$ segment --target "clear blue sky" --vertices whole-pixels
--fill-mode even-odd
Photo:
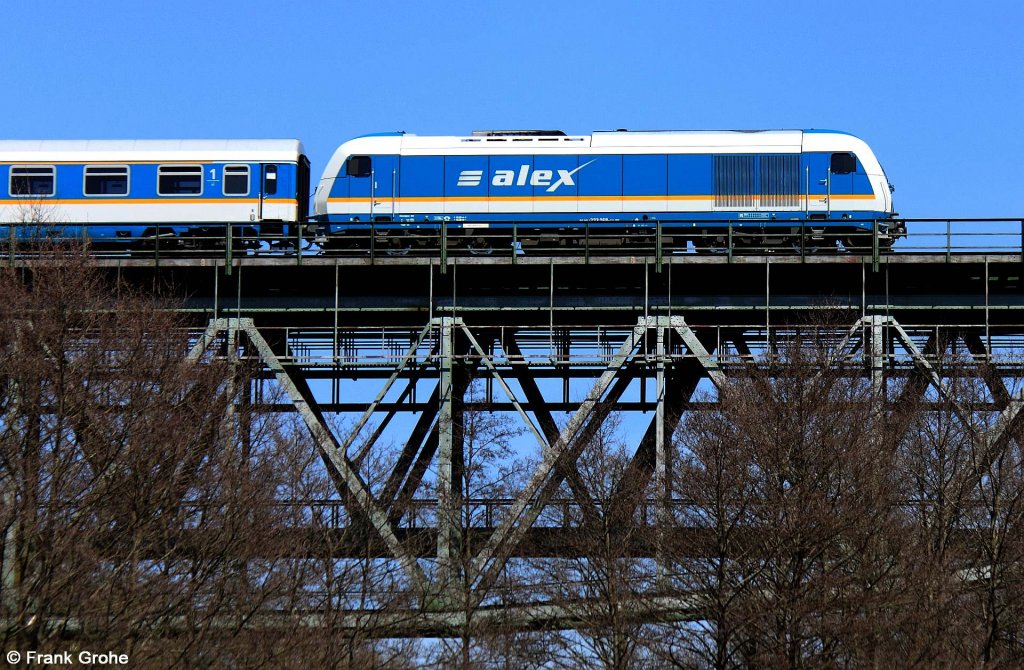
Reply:
[[[362,133],[397,130],[426,134],[460,134],[482,128],[556,128],[579,134],[596,129],[825,128],[851,131],[871,143],[896,187],[896,206],[904,216],[1024,216],[1021,159],[1024,154],[1024,56],[1020,43],[1024,4],[1016,0],[985,2],[866,0],[859,2],[550,2],[445,2],[236,0],[163,2],[5,0],[0,11],[0,138],[135,138],[296,137],[304,140],[317,175],[338,143]]]

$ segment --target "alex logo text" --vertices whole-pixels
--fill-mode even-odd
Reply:
[[[490,182],[491,186],[500,187],[523,186],[546,187],[546,192],[552,193],[562,186],[575,187],[574,175],[595,161],[591,160],[572,170],[559,169],[555,170],[547,169],[532,169],[530,165],[523,164],[516,170],[495,170]],[[475,187],[480,185],[483,177],[483,170],[464,170],[459,173],[457,187]]]

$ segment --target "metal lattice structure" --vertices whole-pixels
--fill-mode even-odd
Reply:
[[[471,585],[473,607],[491,613],[492,591],[508,562],[522,556],[560,556],[572,551],[559,541],[574,520],[609,515],[626,522],[638,515],[656,529],[672,512],[670,444],[682,416],[714,402],[715,390],[737,369],[761,365],[780,343],[810,329],[831,342],[836,364],[864,377],[884,399],[890,379],[909,377],[941,398],[947,389],[937,362],[952,351],[983,379],[993,397],[988,444],[998,444],[1018,418],[1024,397],[1012,383],[1024,373],[1024,269],[1019,255],[898,255],[876,258],[847,255],[790,257],[753,256],[485,258],[307,258],[303,260],[235,257],[227,274],[223,260],[96,259],[95,263],[131,282],[175,285],[197,326],[191,357],[196,361],[217,351],[243,351],[262,362],[262,384],[283,394],[271,409],[298,413],[338,491],[339,524],[364,523],[366,532],[332,551],[341,556],[373,553],[396,562],[416,592],[431,595],[380,627],[381,634],[444,634],[465,617],[446,606],[446,586],[458,578]],[[504,412],[520,421],[524,438],[540,457],[524,488],[509,499],[469,501],[460,498],[463,414],[477,408]],[[610,501],[599,509],[575,470],[580,453],[613,413],[631,415],[639,430],[629,466]],[[503,609],[501,616],[521,627],[551,625],[571,627],[578,618],[573,607],[537,601]],[[372,487],[360,472],[361,463],[387,430],[399,435],[399,455],[382,486]],[[688,598],[653,596],[635,604],[637,619],[701,618],[699,608]],[[661,566],[670,537],[630,547],[630,554]],[[472,503],[487,508],[486,521],[470,528],[459,524],[458,506]],[[472,543],[470,565],[459,564],[452,556],[463,541]],[[330,415],[352,418],[346,431],[333,430]],[[485,388],[483,398],[467,394],[474,380]],[[431,496],[424,497],[424,480],[436,472]],[[353,626],[366,614],[352,611]]]

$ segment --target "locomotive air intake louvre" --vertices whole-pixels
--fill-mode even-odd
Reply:
[[[771,155],[760,157],[760,204],[762,208],[795,208],[800,206],[799,196],[800,180],[798,155]]]
[[[714,159],[714,203],[717,208],[751,208],[768,209],[798,207],[800,180],[798,155],[774,155],[757,157],[746,155],[716,155]]]
[[[743,208],[751,208],[755,206],[755,157],[746,155],[715,155],[714,160],[714,203],[716,207]]]

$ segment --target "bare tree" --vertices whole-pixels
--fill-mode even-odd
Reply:
[[[444,592],[450,610],[459,614],[462,620],[458,627],[458,638],[439,639],[432,662],[448,667],[468,669],[487,667],[499,662],[501,654],[516,650],[504,644],[507,632],[494,617],[482,618],[477,601],[473,561],[481,533],[490,531],[502,518],[502,501],[509,499],[522,484],[531,464],[531,460],[516,452],[515,441],[525,431],[511,416],[483,408],[484,395],[479,383],[470,383],[464,399],[460,399],[453,432],[454,484],[457,488],[454,520],[442,519],[443,510],[438,511],[438,526],[448,525],[455,530],[453,567]],[[491,589],[493,596],[485,599],[484,604],[500,601],[508,594],[516,592],[518,572],[510,565]]]
[[[888,644],[887,630],[898,583],[899,535],[896,530],[892,451],[885,438],[885,418],[869,383],[832,365],[831,351],[811,334],[780,344],[773,360],[732,377],[720,391],[716,409],[688,417],[679,437],[681,467],[678,486],[686,513],[679,516],[690,543],[681,545],[676,568],[682,593],[702,602],[706,618],[695,627],[676,628],[687,641],[670,654],[683,667],[695,660],[717,668],[756,666],[813,667],[877,665]]]
[[[626,511],[617,497],[630,465],[630,456],[619,433],[619,416],[611,415],[591,437],[574,466],[580,484],[589,492],[592,508],[585,511],[575,504],[556,548],[561,557],[540,559],[534,562],[535,569],[544,577],[546,598],[571,610],[580,624],[577,630],[553,635],[551,643],[559,666],[566,667],[600,667],[612,669],[642,667],[648,660],[649,629],[644,625],[646,600],[655,593],[655,565],[650,553],[655,544],[652,520],[644,506]]]
[[[0,410],[0,472],[3,573],[2,630],[6,646],[53,651],[70,639],[87,640],[130,654],[134,662],[162,664],[207,662],[214,648],[222,658],[255,659],[248,628],[288,589],[288,562],[283,560],[287,523],[277,499],[282,459],[291,458],[273,438],[278,429],[273,418],[238,400],[238,392],[250,383],[253,371],[242,361],[193,363],[184,357],[190,343],[183,321],[164,305],[121,286],[109,286],[83,256],[50,248],[51,260],[24,271],[4,270],[0,276]]]

